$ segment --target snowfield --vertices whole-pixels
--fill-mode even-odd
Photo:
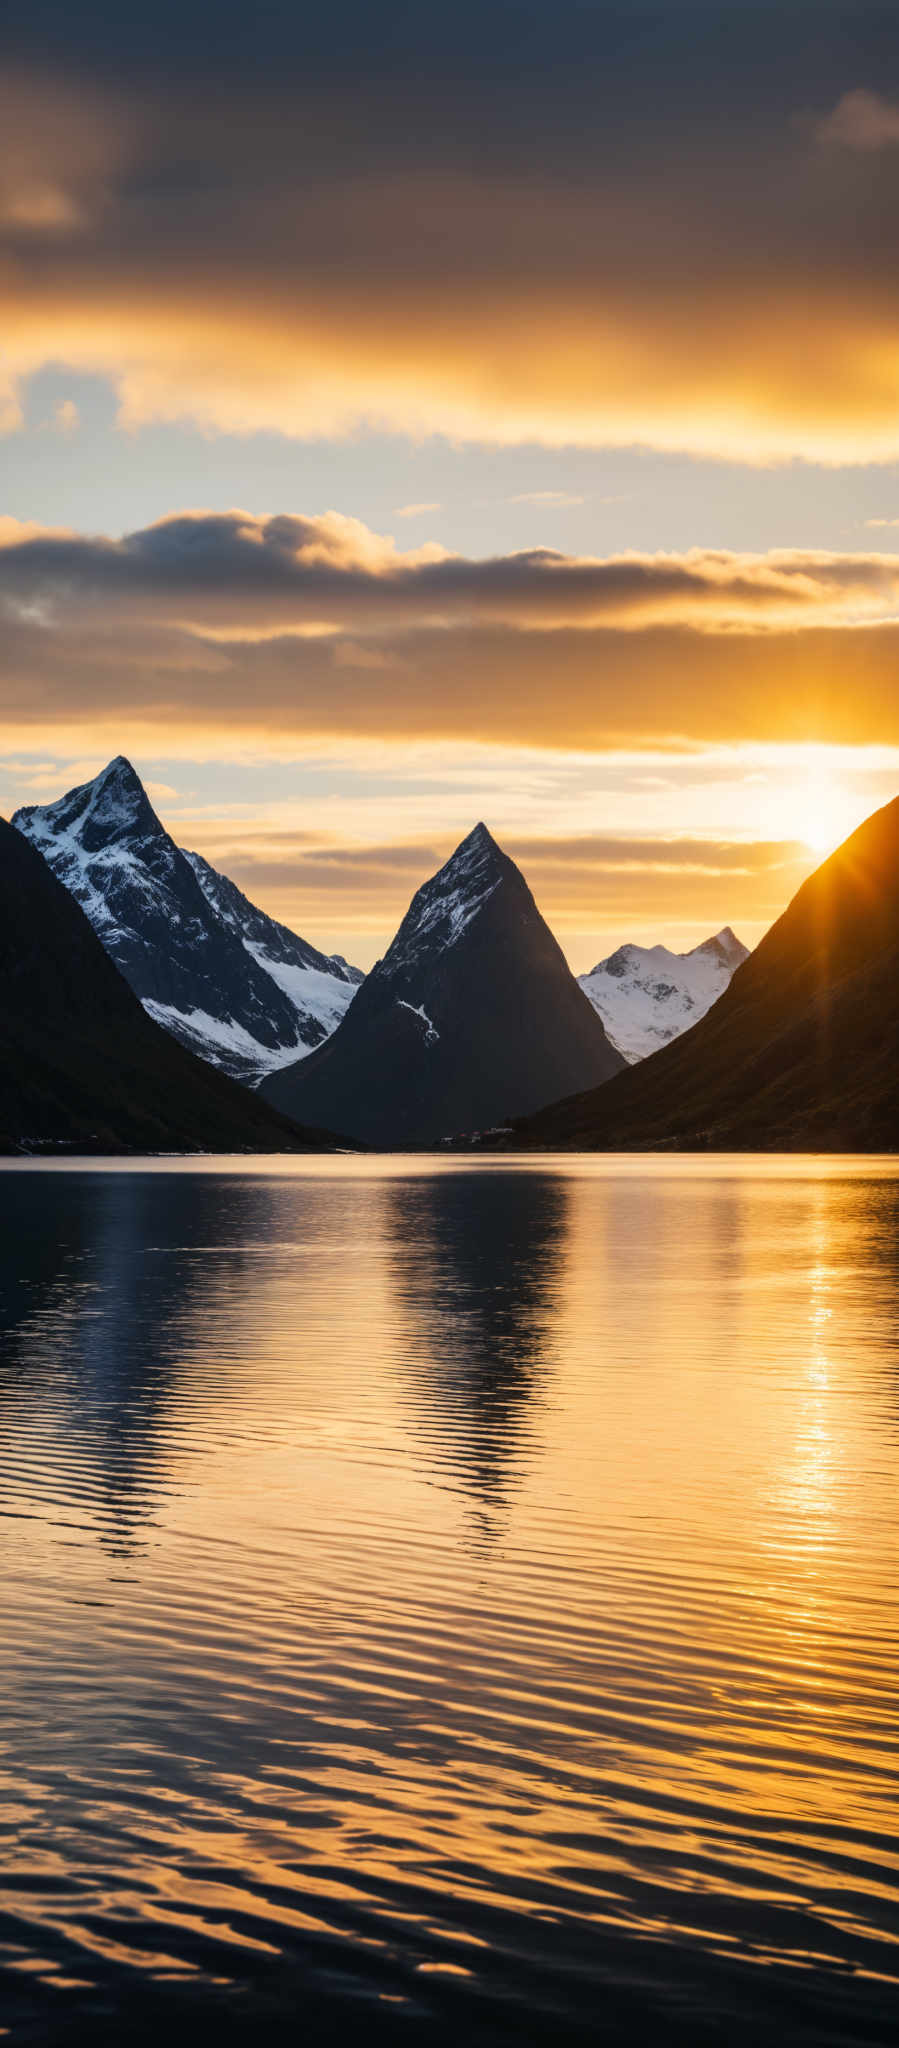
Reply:
[[[749,951],[727,926],[722,931],[685,954],[676,954],[660,944],[648,948],[626,943],[578,980],[603,1022],[609,1038],[629,1063],[635,1064],[697,1023],[720,997]]]

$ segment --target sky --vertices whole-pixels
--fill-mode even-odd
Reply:
[[[688,947],[727,922],[754,944],[824,852],[899,788],[899,37],[894,7],[818,0],[515,4],[270,6],[13,2],[0,39],[0,811],[52,799],[123,751],[135,762],[166,825],[302,934],[367,966],[386,945],[414,890],[480,816],[520,863],[577,972],[626,939]]]

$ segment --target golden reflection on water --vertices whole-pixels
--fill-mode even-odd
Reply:
[[[130,1984],[160,2001],[153,2024],[180,2025],[183,1986],[317,2024],[328,2034],[342,2010],[400,2013],[431,2038],[597,2039],[755,2040],[776,2018],[779,2039],[823,2039],[824,2020],[844,2041],[890,2039],[899,1973],[896,1865],[896,1483],[899,1476],[899,1177],[891,1162],[707,1160],[421,1161],[228,1162],[224,1165],[0,1174],[5,1226],[0,1254],[0,1623],[15,1649],[0,1710],[0,1972],[14,2035],[50,2037],[50,2008],[134,2028]]]

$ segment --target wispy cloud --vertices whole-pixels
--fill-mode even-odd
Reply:
[[[414,502],[395,508],[395,516],[406,519],[415,518],[442,510],[440,501],[431,501],[429,502]]]
[[[832,111],[816,123],[816,133],[821,142],[840,145],[859,151],[877,151],[899,145],[899,104],[888,100],[875,91],[859,88],[845,93]]]
[[[580,506],[587,502],[586,498],[582,495],[564,491],[547,489],[516,494],[507,501],[512,504],[526,504],[561,509]]]

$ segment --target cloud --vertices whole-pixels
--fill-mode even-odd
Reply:
[[[550,888],[557,892],[561,881],[581,901],[601,878],[613,878],[617,889],[621,878],[700,877],[756,879],[810,864],[809,848],[796,841],[683,840],[646,836],[519,837],[503,834],[503,846],[528,873],[539,873]],[[456,842],[451,836],[424,843],[306,846],[301,835],[283,833],[280,852],[275,835],[250,831],[241,835],[216,834],[213,840],[216,862],[242,877],[243,885],[266,889],[305,885],[329,891],[389,892],[391,902],[402,900],[396,891],[412,893],[448,858]],[[196,839],[196,826],[187,826]]]
[[[890,102],[876,92],[864,89],[855,89],[843,95],[832,112],[817,123],[816,130],[819,141],[862,151],[876,151],[899,145],[899,104]]]
[[[325,437],[372,429],[510,444],[648,445],[757,462],[799,456],[826,461],[891,460],[899,454],[895,344],[899,287],[894,261],[899,198],[880,161],[899,117],[893,99],[863,90],[838,97],[809,30],[778,22],[778,67],[759,62],[766,10],[722,10],[722,22],[683,31],[686,9],[655,10],[648,38],[602,34],[605,8],[519,24],[514,77],[497,7],[447,24],[411,20],[376,50],[361,19],[339,54],[321,22],[279,70],[274,31],[238,59],[220,22],[199,90],[187,41],[164,78],[146,57],[139,24],[115,29],[123,50],[83,76],[89,37],[68,47],[57,19],[58,77],[22,48],[0,91],[0,313],[4,343],[0,409],[9,428],[20,424],[24,381],[47,361],[112,379],[124,427],[188,419],[205,431]],[[834,110],[808,129],[793,118],[807,90]],[[143,23],[151,56],[166,45],[162,24]],[[436,48],[448,37],[455,71]]]
[[[509,498],[508,502],[512,504],[529,504],[558,509],[580,506],[587,502],[584,496],[560,490],[536,490],[529,492],[517,494]]]
[[[416,518],[441,510],[441,504],[439,500],[429,502],[414,502],[395,508],[395,516],[402,518]]]
[[[757,555],[710,549],[593,558],[572,556],[545,547],[486,559],[454,555],[432,543],[401,552],[392,539],[338,513],[262,517],[235,511],[177,513],[119,539],[18,527],[7,519],[0,534],[0,602],[10,627],[31,617],[49,629],[122,620],[136,628],[157,624],[219,639],[274,637],[286,633],[336,639],[340,666],[382,666],[344,632],[384,637],[432,627],[502,626],[533,631],[608,625],[637,630],[666,620],[709,629],[845,626],[899,615],[899,555],[780,549]]]
[[[808,860],[808,847],[797,841],[752,841],[691,838],[687,835],[658,836],[584,834],[570,837],[527,838],[510,841],[509,850],[522,863],[537,862],[544,868],[557,864],[569,870],[601,870],[603,874],[662,873],[708,875],[755,875],[777,871],[785,866]]]
[[[408,550],[341,515],[256,517],[237,512],[180,514],[122,538],[84,536],[5,521],[0,526],[0,710],[11,750],[25,748],[27,731],[42,733],[41,750],[63,747],[57,729],[79,734],[71,751],[120,750],[135,732],[156,735],[146,752],[167,759],[201,735],[289,741],[305,734],[391,741],[418,737],[593,750],[598,747],[745,740],[895,742],[899,735],[899,555],[785,550],[756,555],[711,551],[588,558],[546,549],[474,560],[427,545]]]

